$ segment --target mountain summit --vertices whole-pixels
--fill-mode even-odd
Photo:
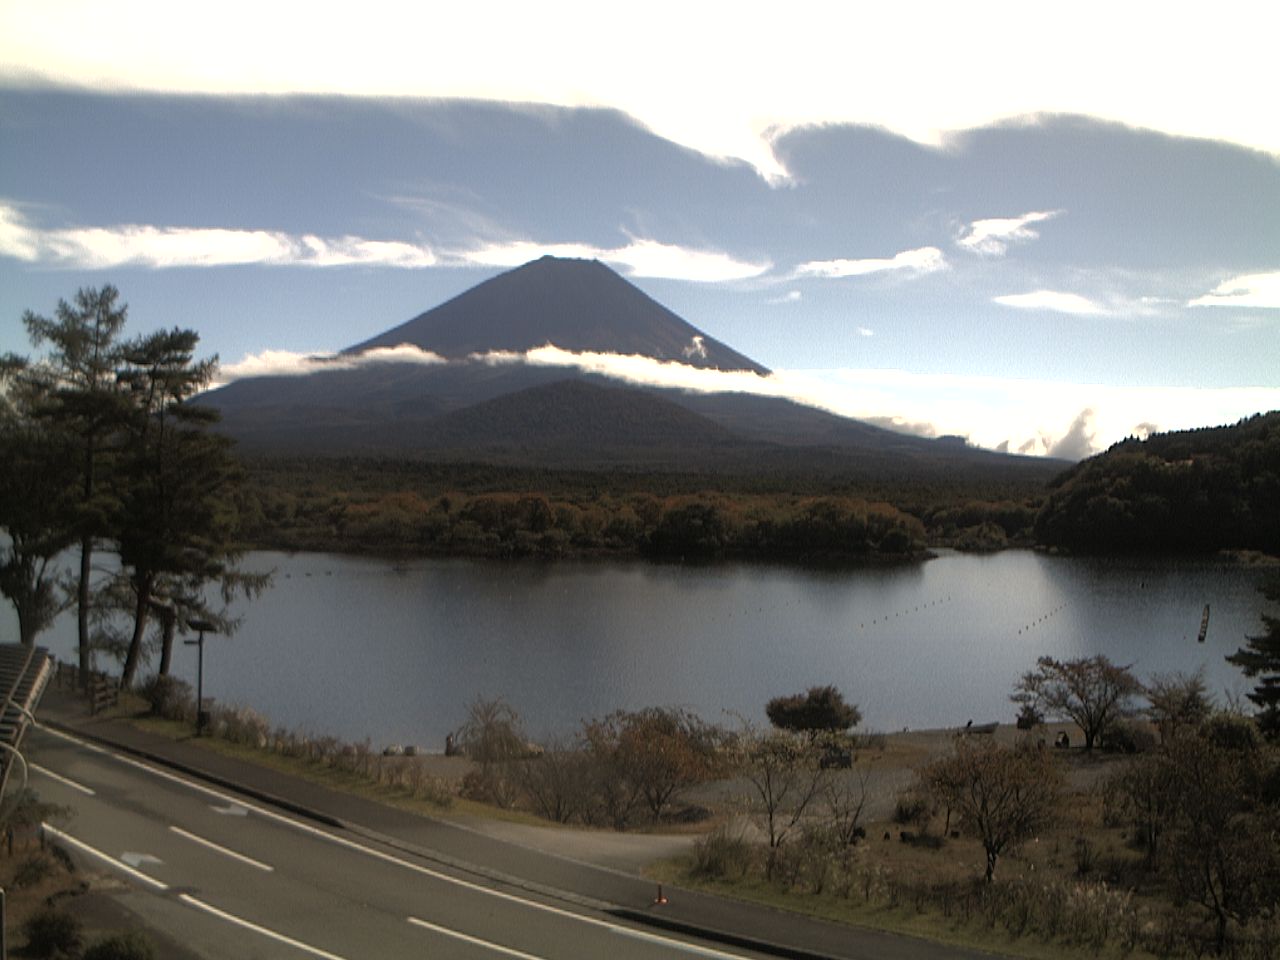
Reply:
[[[481,283],[454,298],[382,334],[346,349],[343,354],[358,354],[373,348],[410,344],[452,360],[493,351],[523,352],[550,344],[568,351],[639,355],[701,367],[766,374],[769,370],[698,330],[600,262],[546,256]]]

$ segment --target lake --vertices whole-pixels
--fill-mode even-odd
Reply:
[[[688,707],[710,721],[732,722],[734,713],[762,723],[768,698],[834,682],[864,712],[864,728],[892,730],[1014,720],[1010,688],[1041,654],[1064,658],[1104,653],[1145,679],[1155,673],[1203,668],[1214,694],[1240,696],[1252,685],[1222,658],[1261,628],[1261,571],[1216,560],[1057,558],[1028,550],[975,556],[946,551],[920,565],[842,570],[817,570],[757,565],[661,566],[642,562],[539,563],[435,559],[404,563],[322,554],[251,553],[244,568],[276,571],[273,586],[254,602],[236,605],[244,623],[235,635],[206,637],[205,695],[256,708],[284,727],[439,750],[475,696],[506,697],[535,736],[570,734],[581,719],[652,705]],[[62,659],[76,659],[73,611],[40,640]],[[193,646],[175,650],[175,671],[195,684],[196,656]],[[16,621],[7,603],[0,617],[0,636],[16,640]],[[1207,643],[1196,642],[1204,604],[1212,607]]]

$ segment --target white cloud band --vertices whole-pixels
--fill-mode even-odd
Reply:
[[[1188,306],[1208,306],[1280,309],[1280,271],[1265,273],[1259,273],[1236,276],[1217,285],[1210,293],[1189,301]]]
[[[836,5],[800,0],[786,17],[744,17],[733,4],[654,0],[646,16],[627,19],[628,43],[616,43],[616,24],[580,2],[502,5],[499,30],[491,5],[408,5],[390,0],[365,0],[357,18],[335,5],[269,4],[232,0],[208,8],[146,0],[117,5],[76,0],[0,4],[0,81],[74,84],[98,90],[252,94],[334,93],[353,96],[406,96],[615,107],[662,136],[712,156],[742,158],[768,178],[785,177],[768,134],[802,125],[849,122],[880,126],[928,144],[945,143],[947,133],[1048,109],[1100,117],[1175,134],[1224,139],[1280,154],[1280,130],[1270,112],[1239,92],[1274,86],[1272,38],[1266,5],[1250,0],[1222,0],[1208,19],[1194,5],[1116,4],[1085,0],[1068,17],[1016,4],[983,18],[955,3]],[[688,67],[688,83],[654,82],[651,50]],[[1009,51],[1036,50],[1011,83]],[[1196,50],[1198,70],[1187,70],[1187,50]],[[306,43],[296,42],[303,19]],[[1083,51],[1091,69],[1078,69]],[[1135,62],[1144,82],[1133,83]]]
[[[555,243],[543,244],[527,241],[488,244],[451,255],[459,264],[514,267],[544,255],[601,260],[622,268],[628,275],[643,278],[661,278],[714,283],[754,278],[768,271],[773,265],[768,261],[754,262],[739,260],[719,251],[700,250],[641,238],[631,238],[627,245],[613,248],[571,243]]]
[[[935,247],[924,247],[901,252],[890,258],[842,259],[811,261],[799,265],[794,272],[794,277],[844,278],[899,271],[920,275],[945,270],[948,266],[942,251]]]
[[[626,383],[704,393],[739,393],[787,399],[842,415],[927,436],[962,435],[978,446],[1037,455],[1082,457],[1101,450],[1130,435],[1147,433],[1157,424],[1163,431],[1230,423],[1261,410],[1280,409],[1280,387],[1217,388],[1118,386],[933,374],[878,369],[794,370],[762,375],[747,371],[721,371],[641,356],[569,351],[549,345],[526,352],[493,352],[472,357],[473,362],[561,367],[609,377]],[[407,346],[355,356],[327,357],[271,352],[248,358],[222,369],[223,379],[270,374],[299,373],[401,359],[435,365],[443,362],[437,355]]]
[[[995,296],[992,302],[1019,309],[1048,311],[1076,315],[1105,315],[1108,309],[1081,295],[1067,292],[1040,290],[1029,293]]]
[[[1012,244],[1030,241],[1039,238],[1038,232],[1030,228],[1029,224],[1046,221],[1058,215],[1062,211],[1034,211],[1015,218],[993,218],[974,221],[956,241],[958,247],[985,256],[1003,256]]]
[[[153,269],[256,265],[325,268],[359,266],[404,269],[481,266],[513,267],[545,255],[603,260],[621,268],[631,276],[713,283],[747,279],[763,274],[773,266],[769,261],[747,262],[718,251],[696,249],[633,236],[625,246],[609,248],[573,243],[506,242],[453,251],[435,250],[428,245],[348,236],[324,238],[313,234],[295,235],[277,231],[171,227],[136,225],[43,229],[33,225],[18,207],[0,202],[0,254],[26,262],[70,268],[100,269],[129,266]]]

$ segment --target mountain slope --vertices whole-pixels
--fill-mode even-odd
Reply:
[[[399,326],[343,351],[353,355],[375,348],[410,344],[451,359],[463,359],[472,354],[493,351],[527,351],[550,343],[569,351],[640,355],[702,367],[768,373],[765,368],[701,332],[599,262],[545,257],[487,281]]]
[[[642,469],[831,474],[854,473],[894,481],[919,477],[944,478],[951,464],[992,476],[1003,471],[1049,476],[1059,466],[899,433],[778,398],[732,393],[706,394],[630,385],[577,369],[473,357],[496,352],[520,352],[549,343],[566,350],[642,356],[700,366],[765,373],[765,368],[705,335],[598,262],[541,259],[492,279],[390,331],[351,347],[307,376],[245,378],[205,395],[202,400],[222,411],[222,428],[248,452],[322,456],[350,455],[581,466],[626,466]],[[408,343],[447,359],[433,364],[360,357],[370,349]],[[701,352],[685,357],[685,350],[696,343]]]

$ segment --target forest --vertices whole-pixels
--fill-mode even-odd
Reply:
[[[1154,435],[1145,441],[1129,439],[1067,471],[1053,483],[1035,525],[1035,540],[1044,545],[1091,553],[1154,552],[1211,552],[1226,549],[1250,549],[1272,554],[1280,553],[1280,411],[1256,415],[1229,426]]]
[[[557,558],[602,556],[697,560],[738,559],[804,563],[850,563],[919,558],[928,546],[955,545],[970,549],[997,549],[1014,544],[1028,545],[1038,506],[1035,484],[1020,482],[995,490],[1007,499],[980,499],[980,485],[957,485],[956,489],[829,482],[815,477],[711,477],[693,473],[559,471],[465,464],[427,464],[404,461],[247,459],[247,481],[235,500],[243,537],[254,546],[288,550],[326,550],[390,555],[450,555]]]

